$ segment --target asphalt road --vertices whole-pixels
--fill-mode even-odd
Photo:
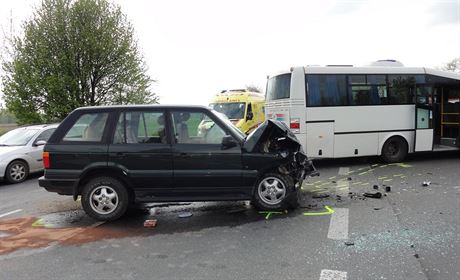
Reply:
[[[460,279],[460,158],[456,154],[441,153],[412,155],[405,163],[387,165],[374,158],[324,160],[315,162],[322,176],[308,179],[303,185],[301,208],[285,213],[258,213],[247,202],[158,204],[145,205],[144,209],[132,210],[120,220],[112,223],[97,223],[83,213],[79,202],[74,202],[71,198],[49,193],[38,187],[36,176],[19,185],[0,184],[0,279],[321,279]],[[143,224],[146,219],[157,219],[155,228],[144,228]],[[365,192],[382,194],[381,199],[362,196]],[[423,181],[430,181],[429,186],[422,186]],[[386,186],[392,189],[385,191]]]

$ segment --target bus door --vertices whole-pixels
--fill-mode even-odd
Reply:
[[[433,127],[433,100],[432,87],[428,86],[418,86],[416,92],[415,117],[415,133],[414,142],[415,152],[422,151],[432,151],[433,149],[434,130]]]

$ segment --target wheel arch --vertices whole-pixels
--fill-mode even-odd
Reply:
[[[78,195],[81,195],[83,189],[86,184],[93,178],[103,176],[112,177],[120,181],[127,190],[130,197],[130,201],[134,199],[134,192],[132,186],[129,181],[126,174],[125,176],[125,171],[120,168],[114,167],[109,167],[96,167],[85,171],[80,177],[80,179],[74,191],[74,199],[76,199]]]
[[[5,167],[4,174],[2,175],[6,176],[6,171],[7,173],[8,168],[11,164],[12,163],[15,161],[20,161],[25,163],[29,172],[30,172],[30,163],[24,158],[14,158],[10,160],[9,160]]]
[[[379,135],[379,143],[378,152],[377,156],[381,156],[382,154],[383,147],[388,140],[393,137],[398,137],[403,139],[406,143],[408,147],[408,153],[412,153],[414,149],[413,145],[414,141],[413,142],[414,136],[414,132],[412,131],[408,131],[410,132],[396,132],[386,133],[382,135]]]

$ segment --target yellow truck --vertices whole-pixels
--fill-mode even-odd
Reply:
[[[265,98],[263,94],[248,91],[244,89],[239,90],[226,90],[216,95],[210,103],[210,107],[217,111],[226,115],[232,123],[244,133],[248,134],[265,120],[264,106],[265,102]]]

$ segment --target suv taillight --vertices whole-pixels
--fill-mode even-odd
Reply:
[[[43,152],[42,156],[43,160],[43,164],[45,169],[51,168],[50,167],[49,152]]]

